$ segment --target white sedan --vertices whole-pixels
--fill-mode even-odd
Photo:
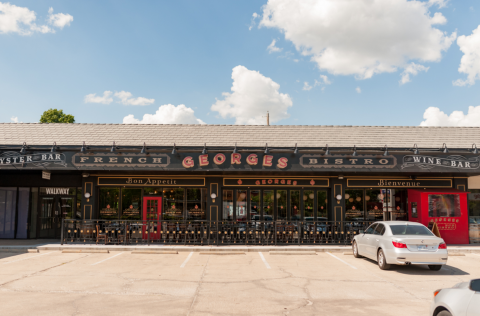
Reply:
[[[443,239],[435,236],[427,227],[419,223],[403,221],[383,221],[376,222],[368,227],[365,232],[355,236],[352,244],[353,250],[353,255],[357,258],[362,257],[366,257],[377,261],[380,269],[385,270],[391,268],[391,265],[427,265],[431,270],[438,271],[441,267],[447,263],[448,257],[447,247]]]
[[[451,288],[436,290],[434,293],[434,299],[431,308],[430,316],[480,316],[480,279],[476,279],[471,281],[457,284]]]

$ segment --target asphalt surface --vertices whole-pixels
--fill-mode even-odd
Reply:
[[[389,271],[381,271],[373,261],[339,253],[328,253],[280,255],[266,252],[247,252],[243,254],[220,255],[196,252],[180,252],[176,254],[133,254],[129,252],[91,253],[62,253],[58,251],[42,251],[38,253],[0,253],[0,297],[1,315],[221,315],[428,315],[434,289],[451,286],[459,282],[480,277],[480,255],[474,253],[449,258],[448,265],[437,272],[431,271],[425,266],[401,266]]]

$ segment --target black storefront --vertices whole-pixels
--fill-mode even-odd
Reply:
[[[262,244],[296,243],[301,244],[346,242],[368,224],[380,220],[410,220],[408,190],[447,189],[468,190],[468,177],[480,174],[479,156],[470,149],[450,149],[449,154],[440,149],[396,148],[286,147],[238,147],[152,146],[147,147],[121,146],[65,146],[49,148],[45,145],[29,146],[25,145],[3,151],[0,156],[0,238],[63,238],[64,242],[163,243],[227,244],[239,243]],[[99,241],[99,232],[108,234]]]

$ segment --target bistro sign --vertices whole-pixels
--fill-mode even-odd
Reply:
[[[395,156],[385,156],[363,155],[353,156],[335,155],[331,156],[311,155],[305,155],[300,158],[300,166],[307,168],[321,168],[325,169],[340,168],[394,168],[397,163]]]

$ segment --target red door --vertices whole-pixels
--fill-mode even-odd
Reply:
[[[160,239],[160,232],[161,228],[160,225],[161,217],[162,201],[162,197],[144,197],[143,202],[143,216],[144,222],[149,228],[149,232],[150,234],[149,239],[151,240]],[[143,232],[143,238],[146,239],[148,238],[146,228],[144,225]]]

